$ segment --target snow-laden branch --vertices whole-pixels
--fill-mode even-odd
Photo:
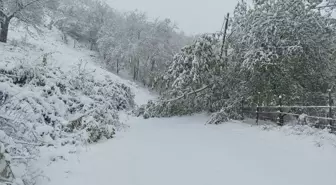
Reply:
[[[41,0],[34,0],[32,1],[31,1],[24,5],[19,6],[17,10],[14,11],[11,15],[6,18],[11,19],[18,13],[31,5],[40,1],[43,1]]]
[[[13,183],[13,182],[7,179],[0,177],[0,182],[3,182],[7,184],[12,185]]]
[[[333,108],[336,108],[336,106],[305,106],[295,105],[293,106],[281,106],[283,108],[331,108],[329,107]],[[280,106],[259,106],[259,108],[279,108]]]
[[[86,116],[95,111],[97,110],[95,109],[92,110],[87,112],[67,122],[71,123],[75,122]]]
[[[334,4],[329,4],[321,6],[315,7],[318,9],[331,8],[336,8],[336,3],[332,3]]]
[[[290,113],[288,112],[283,112],[277,111],[279,112],[257,112],[260,114],[279,114],[284,115],[299,116],[303,114]],[[304,116],[308,118],[318,119],[329,120],[336,121],[336,119],[328,117],[311,116],[308,115]],[[250,113],[257,113],[255,112],[247,112]]]
[[[4,119],[10,121],[15,121],[13,119],[8,117],[4,115],[1,115],[0,113],[0,119]],[[15,131],[17,131],[17,129],[12,125],[6,121],[0,123],[5,124],[10,127]]]
[[[165,100],[164,102],[169,102],[176,101],[183,98],[188,96],[194,94],[201,92],[204,90],[205,90],[210,86],[208,85],[205,86],[192,92],[186,93],[180,96],[169,100]]]

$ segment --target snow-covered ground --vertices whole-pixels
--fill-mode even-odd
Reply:
[[[218,184],[243,185],[315,185],[319,184],[328,185],[334,185],[336,181],[336,147],[327,144],[317,148],[314,137],[305,135],[303,136],[289,135],[284,132],[275,130],[264,131],[258,127],[252,127],[248,124],[232,123],[216,126],[203,125],[207,119],[203,114],[189,117],[152,119],[146,120],[130,117],[128,122],[131,126],[129,130],[119,134],[117,138],[89,147],[87,151],[83,153],[75,159],[55,164],[45,169],[50,178],[48,185],[107,185],[111,184],[126,185],[212,185]]]

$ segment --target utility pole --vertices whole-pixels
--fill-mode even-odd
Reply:
[[[226,18],[225,22],[225,26],[223,34],[223,40],[221,50],[220,59],[221,59],[223,58],[224,48],[225,50],[226,38],[228,28],[229,18],[230,14],[228,12]]]

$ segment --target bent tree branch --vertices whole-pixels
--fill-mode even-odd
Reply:
[[[164,102],[169,102],[176,101],[188,96],[201,92],[207,89],[208,87],[209,89],[209,85],[207,85],[203,87],[192,92],[186,93],[184,93],[184,94],[180,96],[169,100],[165,100]]]

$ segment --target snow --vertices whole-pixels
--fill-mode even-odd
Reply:
[[[334,185],[336,180],[336,137],[323,131],[319,132],[309,127],[287,127],[277,128],[252,126],[248,124],[237,122],[232,122],[221,125],[204,125],[209,118],[205,115],[199,115],[169,118],[151,119],[146,120],[124,114],[120,116],[130,127],[118,132],[116,138],[92,145],[67,145],[63,147],[56,147],[42,146],[41,151],[41,158],[34,164],[45,172],[37,185],[107,185],[111,184],[124,185],[214,185],[218,184],[247,185],[314,185],[318,184],[329,185]],[[44,36],[34,38],[28,38],[28,42],[35,47],[16,47],[0,44],[0,61],[9,61],[13,59],[26,59],[33,62],[39,60],[44,53],[53,53],[51,59],[52,65],[60,68],[64,71],[71,71],[78,61],[84,61],[86,67],[92,71],[95,77],[103,79],[107,76],[113,81],[123,83],[129,86],[135,94],[135,100],[138,105],[145,104],[149,100],[154,98],[153,94],[133,82],[121,78],[103,69],[99,64],[95,53],[84,48],[78,44],[79,48],[73,48],[71,44],[64,44],[61,40],[61,34],[58,30],[46,31]],[[25,36],[19,31],[13,29],[10,33],[10,39],[20,40]],[[37,128],[38,133],[52,132],[52,128],[45,126]],[[3,62],[0,67],[10,68],[9,63]],[[8,136],[0,131],[0,138],[4,139]],[[4,84],[0,84],[2,88],[11,89]],[[89,103],[90,99],[80,98]],[[19,95],[29,96],[24,92]],[[18,87],[16,92],[21,91]]]
[[[88,142],[93,142],[103,137],[109,138],[113,136],[115,127],[123,124],[119,122],[116,106],[121,106],[120,110],[126,110],[133,105],[132,95],[123,84],[137,90],[135,83],[121,78],[100,67],[99,58],[95,56],[95,53],[85,48],[85,44],[77,44],[77,49],[61,40],[61,33],[56,29],[51,30],[43,29],[43,35],[26,36],[22,30],[11,28],[9,36],[9,44],[0,43],[0,69],[2,70],[0,87],[1,91],[1,98],[9,94],[10,99],[5,102],[7,106],[1,105],[0,115],[7,123],[7,117],[11,121],[1,127],[0,134],[0,142],[5,144],[4,150],[14,156],[10,166],[14,173],[16,178],[26,180],[25,184],[34,184],[38,176],[49,178],[39,171],[45,167],[59,161],[67,160],[73,155],[79,154]],[[76,115],[82,115],[86,112],[86,117],[82,120],[89,129],[79,128],[71,130],[63,125]],[[15,77],[20,78],[28,74],[34,76],[34,79],[43,78],[45,85],[37,85],[33,83],[18,85],[12,82]],[[94,88],[89,87],[77,89],[73,85],[79,80],[75,79],[81,71],[90,71],[85,76],[93,79],[85,84],[95,84]],[[87,116],[89,110],[94,107],[97,111]],[[46,62],[42,58],[48,54]],[[82,108],[76,105],[84,105]],[[81,61],[81,66],[77,64]],[[100,132],[103,136],[99,137]],[[102,124],[111,124],[105,126]],[[14,72],[7,72],[13,70]]]
[[[306,114],[301,114],[298,119],[298,120],[300,123],[304,123],[307,121],[305,121],[308,115]]]
[[[6,61],[4,62],[0,62],[0,68],[9,68],[13,66],[13,61],[21,61],[23,60],[28,61],[32,64],[42,62],[42,56],[46,54],[49,56],[48,61],[52,66],[61,68],[64,73],[73,72],[74,67],[78,65],[78,63],[82,61],[84,68],[90,70],[97,80],[103,80],[107,77],[116,82],[122,83],[129,86],[137,96],[136,97],[136,101],[140,104],[144,104],[148,102],[152,96],[147,96],[150,92],[139,86],[134,82],[122,78],[104,69],[99,62],[100,60],[97,53],[89,50],[85,43],[76,43],[76,48],[73,47],[73,40],[69,37],[68,45],[61,40],[62,34],[58,29],[54,28],[52,30],[42,29],[44,34],[37,34],[33,37],[25,33],[25,29],[10,28],[9,39],[9,44],[0,43],[0,61]],[[12,45],[17,42],[18,48]]]
[[[127,131],[119,133],[115,139],[90,146],[87,151],[82,153],[74,159],[55,164],[46,168],[45,172],[50,176],[50,181],[45,185],[89,185],[93,184],[98,185],[116,184],[121,185],[184,185],[188,184],[197,185],[214,185],[218,184],[253,185],[314,185],[318,184],[329,185],[334,185],[336,180],[336,148],[328,143],[318,148],[315,144],[315,138],[308,135],[289,135],[285,132],[277,130],[263,130],[259,127],[237,122],[233,122],[219,126],[203,125],[209,117],[204,115],[196,115],[194,116],[153,119],[146,120],[139,118],[129,117],[128,123],[131,127]]]
[[[50,133],[55,129],[53,127],[46,125],[42,125],[44,126],[40,126],[36,128],[36,132],[40,135],[42,135]]]

